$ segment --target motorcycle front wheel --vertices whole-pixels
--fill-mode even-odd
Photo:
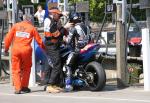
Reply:
[[[89,63],[86,67],[85,69],[86,71],[87,76],[87,80],[88,86],[91,91],[99,91],[103,89],[106,83],[106,74],[104,70],[100,64],[100,63],[94,61],[94,62]]]

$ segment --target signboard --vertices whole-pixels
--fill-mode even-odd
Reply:
[[[32,15],[32,23],[34,23],[34,16],[33,18],[34,12],[34,6],[32,5],[24,5],[23,4],[22,9],[23,14],[30,15]]]
[[[32,5],[24,5],[22,6],[23,14],[34,15],[34,6]]]
[[[7,19],[7,11],[0,11],[0,19]]]
[[[31,0],[32,3],[39,3],[39,0]]]
[[[89,1],[82,1],[84,2],[80,2],[76,3],[76,12],[89,12]]]
[[[148,3],[148,0],[139,0],[140,4],[140,9],[145,9],[150,8],[150,3]]]
[[[107,3],[106,8],[106,12],[109,13],[117,11],[116,10],[116,4],[112,4],[108,5]]]
[[[49,0],[47,1],[48,7],[48,9],[50,9],[54,7],[58,7],[58,0]]]
[[[53,7],[58,7],[58,3],[48,3],[48,9],[52,8]]]
[[[123,0],[113,0],[113,3],[122,3]]]

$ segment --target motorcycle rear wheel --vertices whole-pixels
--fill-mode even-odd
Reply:
[[[87,82],[89,86],[88,86],[91,91],[99,91],[103,89],[106,84],[106,74],[104,70],[100,64],[100,63],[93,61],[95,62],[90,62],[86,67],[85,69],[89,79],[88,78]]]

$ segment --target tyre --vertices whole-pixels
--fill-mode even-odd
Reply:
[[[92,91],[98,91],[103,89],[106,83],[106,74],[104,70],[100,64],[100,63],[93,61],[95,62],[90,62],[86,67],[85,69],[88,76],[87,82],[89,85],[89,89]]]

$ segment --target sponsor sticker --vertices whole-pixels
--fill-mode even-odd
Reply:
[[[16,34],[17,37],[29,38],[30,34],[31,33],[17,31]]]

